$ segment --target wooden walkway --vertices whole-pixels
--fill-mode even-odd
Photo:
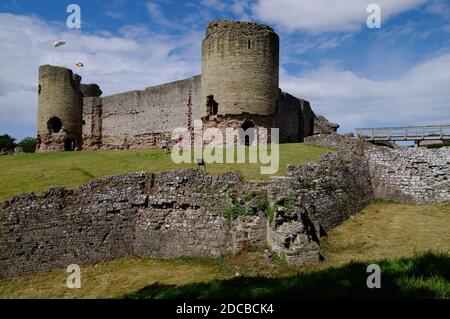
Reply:
[[[427,140],[432,141],[450,141],[450,125],[436,125],[434,126],[420,126],[398,127],[372,128],[365,128],[357,129],[357,136],[360,138],[371,141],[414,141],[418,142]]]

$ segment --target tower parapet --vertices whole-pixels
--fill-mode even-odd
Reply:
[[[83,95],[80,89],[81,76],[74,74],[70,69],[56,66],[44,65],[39,68],[38,110],[38,137],[37,152],[72,150],[80,150],[82,145],[82,117]]]

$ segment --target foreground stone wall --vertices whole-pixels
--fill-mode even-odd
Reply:
[[[227,195],[227,190],[233,185],[240,183],[240,173],[229,173],[216,179],[210,175],[197,170],[188,170],[175,173],[171,172],[155,175],[153,188],[148,193],[148,206],[139,209],[136,230],[135,253],[141,256],[158,257],[192,256],[211,257],[216,257],[232,251],[231,230],[222,214],[225,208],[230,205],[230,200]]]
[[[361,145],[370,171],[371,184],[376,198],[418,204],[437,204],[450,202],[450,148],[446,147],[438,149],[414,148],[392,148],[384,146],[377,146],[353,137],[348,137],[335,134],[323,134],[306,138],[305,143],[344,150],[352,149],[356,145]]]
[[[202,171],[193,169],[156,174],[148,173],[135,173],[95,180],[74,191],[57,188],[51,189],[40,196],[22,194],[4,203],[0,208],[0,277],[8,277],[65,267],[70,264],[94,263],[132,255],[152,257],[198,256],[215,257],[229,253],[238,253],[250,247],[269,247],[295,266],[318,261],[320,257],[319,246],[320,238],[330,230],[361,210],[375,198],[381,198],[423,203],[450,202],[449,186],[450,149],[431,150],[419,149],[392,149],[374,146],[354,138],[325,135],[309,138],[306,142],[337,147],[336,152],[326,154],[316,163],[288,167],[287,176],[271,178],[269,182],[242,182],[239,172],[231,172],[215,177]]]
[[[74,192],[61,188],[50,189],[41,196],[30,194],[22,194],[4,203],[0,209],[0,277],[9,277],[66,267],[71,264],[89,264],[132,255],[155,257],[190,256],[216,257],[254,243],[265,244],[259,241],[266,231],[266,218],[255,217],[263,227],[257,229],[253,218],[235,220],[237,228],[223,217],[224,208],[231,205],[228,193],[229,188],[241,182],[239,173],[230,173],[215,177],[198,170],[187,170],[159,174],[137,173],[105,178],[84,185]]]
[[[3,204],[0,210],[0,277],[8,277],[65,267],[70,264],[88,264],[133,255],[152,257],[198,256],[205,257],[215,257],[230,253],[238,253],[250,247],[263,247],[267,244],[293,264],[299,265],[319,260],[319,239],[321,232],[335,226],[362,207],[370,197],[369,191],[358,192],[366,186],[365,171],[357,162],[347,161],[337,154],[329,154],[316,164],[290,167],[288,177],[273,178],[269,183],[259,182],[242,182],[239,172],[231,172],[215,177],[199,170],[187,170],[159,173],[137,173],[105,178],[91,182],[74,191],[58,188],[51,189],[40,196],[25,194],[17,196]],[[354,168],[354,178],[345,175]],[[275,210],[274,215],[269,212]]]
[[[371,202],[373,198],[368,165],[363,156],[363,151],[359,145],[356,145],[350,150],[327,154],[317,163],[288,167],[288,177],[279,177],[273,178],[269,186],[273,202],[279,205],[268,230],[268,242],[272,249],[282,255],[290,264],[302,265],[319,260],[319,239],[331,229],[358,212]],[[290,198],[292,203],[286,204],[286,198]]]
[[[19,196],[4,204],[0,211],[0,232],[1,236],[0,247],[0,277],[8,277],[66,267],[71,264],[95,263],[100,261],[109,260],[126,256],[131,253],[133,248],[136,211],[134,200],[135,196],[135,191],[139,190],[139,179],[144,183],[148,176],[141,176],[136,175],[125,178],[114,178],[96,182],[83,186],[77,193],[60,188],[51,189],[39,197],[29,194]],[[114,187],[117,182],[120,186]]]

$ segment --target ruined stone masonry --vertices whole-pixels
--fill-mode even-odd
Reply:
[[[232,204],[228,192],[230,188],[241,182],[240,174],[231,172],[218,177],[214,177],[201,171],[192,169],[158,174],[144,173],[137,173],[95,180],[74,191],[70,191],[63,188],[52,188],[40,196],[32,194],[22,194],[4,203],[0,209],[0,277],[8,277],[65,267],[70,264],[82,264],[99,262],[132,255],[152,257],[194,256],[215,257],[241,249],[247,246],[246,242],[262,245],[265,239],[266,221],[264,216],[237,221],[235,230],[223,216],[224,209]]]
[[[362,145],[365,160],[368,164],[370,178],[375,197],[381,199],[420,204],[437,204],[450,202],[450,147],[445,147],[438,149],[412,148],[376,146],[370,143],[361,141],[357,138],[347,137],[335,134],[322,134],[306,138],[305,143],[341,149],[351,149],[357,144]]]
[[[364,192],[357,196],[351,196],[350,192],[367,186],[363,168],[355,173],[355,180],[345,178],[346,166],[353,162],[342,161],[338,155],[331,154],[318,163],[302,167],[292,167],[288,177],[275,178],[268,182],[242,182],[239,172],[231,172],[215,177],[198,170],[184,170],[157,174],[137,173],[95,180],[74,191],[58,188],[51,189],[39,197],[32,194],[22,194],[4,203],[0,210],[0,277],[7,277],[64,267],[73,263],[79,264],[92,263],[133,255],[152,257],[199,256],[206,257],[216,257],[230,253],[238,253],[250,247],[263,247],[267,245],[293,263],[299,265],[318,260],[321,229],[327,230],[343,221],[350,213],[355,212],[370,199],[372,194]],[[229,220],[223,213],[236,205],[245,209],[246,213],[237,219]],[[268,207],[261,208],[264,202],[277,209],[271,220],[267,218]],[[293,203],[288,204],[282,202],[291,198]],[[329,197],[332,192],[337,195]]]
[[[149,257],[166,257],[189,256],[216,257],[226,254],[235,254],[252,247],[268,247],[287,260],[290,264],[299,266],[318,261],[320,238],[330,230],[361,210],[375,198],[421,203],[450,203],[450,183],[449,179],[450,147],[437,150],[415,149],[392,149],[372,145],[354,138],[326,134],[307,138],[307,143],[336,147],[336,152],[325,154],[319,162],[296,166],[289,164],[286,176],[272,178],[267,182],[243,182],[239,172],[231,172],[215,177],[199,170],[192,169],[155,174],[141,172],[95,180],[74,191],[58,188],[51,189],[38,196],[31,194],[20,194],[0,206],[0,277],[8,277],[65,267],[70,264],[90,264],[133,255]],[[239,214],[230,219],[229,212]]]
[[[419,148],[415,149],[402,149],[377,148],[366,152],[366,156],[369,162],[373,188],[377,197],[391,200],[423,204],[446,203],[450,202],[450,148],[432,149]]]
[[[144,89],[101,97],[102,91],[97,84],[81,85],[81,77],[73,74],[71,70],[61,67],[46,65],[39,68],[38,129],[38,143],[37,148],[38,152],[128,148],[132,149],[157,147],[162,139],[170,139],[173,129],[183,127],[190,129],[194,120],[202,120],[205,128],[216,127],[220,129],[233,128],[280,128],[280,143],[302,142],[305,137],[315,134],[336,132],[338,126],[315,114],[307,102],[279,90],[279,38],[272,28],[254,23],[217,20],[209,24],[202,45],[202,74],[185,79]]]
[[[314,113],[309,102],[279,90],[279,37],[270,27],[256,24],[218,20],[208,26],[202,46],[202,75],[150,88],[103,97],[100,87],[95,84],[86,85],[69,69],[45,65],[39,69],[38,152],[124,148],[128,149],[157,147],[161,139],[170,139],[172,129],[185,126],[193,135],[193,121],[201,118],[204,128],[280,128],[280,143],[301,142],[335,148],[334,152],[324,155],[320,161],[304,165],[288,165],[286,176],[272,178],[266,182],[243,181],[239,172],[229,172],[216,177],[194,169],[158,173],[134,173],[94,180],[73,191],[62,188],[52,188],[40,195],[21,194],[0,205],[0,279],[65,267],[70,264],[90,264],[133,255],[148,257],[170,257],[187,256],[216,257],[228,254],[237,254],[251,247],[269,248],[287,260],[290,264],[299,266],[318,261],[320,257],[320,238],[333,228],[360,211],[374,199],[384,199],[415,203],[450,203],[450,147],[437,150],[392,148],[376,146],[356,138],[336,134],[337,125]]]

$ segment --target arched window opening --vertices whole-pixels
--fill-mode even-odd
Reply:
[[[48,120],[47,125],[47,127],[49,131],[50,134],[57,133],[59,133],[60,132],[62,128],[62,124],[61,120],[57,117],[52,117]]]

